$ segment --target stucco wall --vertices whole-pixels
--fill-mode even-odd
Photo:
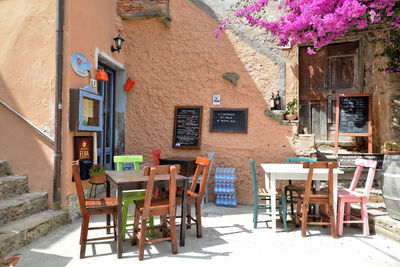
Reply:
[[[264,184],[264,176],[259,163],[264,162],[283,162],[286,155],[295,155],[289,141],[292,136],[290,127],[281,126],[275,121],[263,113],[267,106],[264,96],[266,88],[275,88],[279,69],[276,63],[230,33],[217,40],[214,39],[213,33],[218,24],[210,16],[188,1],[172,1],[170,9],[172,21],[170,30],[155,19],[143,20],[125,20],[123,33],[126,41],[125,60],[129,76],[134,77],[136,82],[135,88],[127,94],[127,153],[143,154],[146,162],[152,162],[152,149],[162,149],[162,157],[175,156],[206,156],[207,152],[215,151],[214,172],[215,166],[235,167],[238,173],[237,190],[240,203],[252,203],[252,185],[248,160],[251,156],[256,161],[260,184]],[[175,105],[203,105],[202,137],[200,150],[171,149],[173,131],[174,109]],[[249,108],[248,134],[228,133],[209,133],[210,107],[229,108]],[[221,77],[224,72],[234,72],[241,75],[236,87]],[[212,94],[221,94],[221,106],[212,106]],[[212,192],[214,179],[212,175],[208,189]]]
[[[54,88],[55,66],[55,36],[56,2],[52,0],[35,1],[13,0],[2,0],[0,5],[0,99],[6,103],[42,130],[54,136]],[[52,191],[53,163],[52,143],[39,135],[26,123],[6,109],[1,106],[0,111],[0,158],[10,162],[13,174],[29,175],[29,189],[33,191],[48,192]]]
[[[75,53],[81,53],[87,57],[92,64],[91,74],[94,78],[96,74],[96,48],[97,48],[123,64],[124,47],[119,54],[115,52],[111,53],[110,46],[115,43],[113,40],[118,34],[115,17],[116,4],[115,1],[102,1],[94,0],[78,1],[70,0],[66,2],[65,10],[64,43],[64,58],[63,111],[63,141],[62,148],[63,154],[62,169],[61,196],[63,203],[63,207],[66,207],[66,198],[68,195],[76,192],[75,185],[71,180],[72,174],[73,146],[73,136],[95,135],[93,133],[77,132],[70,132],[68,123],[69,113],[69,88],[83,88],[89,84],[89,77],[79,77],[73,70],[70,63],[71,56]]]

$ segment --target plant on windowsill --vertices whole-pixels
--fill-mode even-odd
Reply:
[[[106,179],[105,170],[106,172],[107,168],[106,166],[102,166],[98,164],[94,165],[89,169],[90,180],[89,182],[93,184],[100,184],[105,183]]]
[[[301,108],[301,105],[298,105],[298,101],[297,98],[295,98],[290,102],[288,102],[286,106],[285,119],[291,121],[296,119],[300,108]]]

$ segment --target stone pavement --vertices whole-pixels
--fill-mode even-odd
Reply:
[[[54,266],[201,266],[244,266],[248,264],[255,266],[311,266],[321,263],[325,266],[400,266],[400,243],[379,234],[366,237],[362,235],[362,230],[357,228],[345,228],[343,237],[332,239],[329,228],[310,227],[306,238],[301,237],[299,228],[295,228],[293,224],[289,222],[289,233],[285,232],[279,220],[277,223],[278,233],[273,233],[270,228],[270,223],[260,222],[257,229],[252,228],[252,206],[241,205],[236,208],[228,208],[216,207],[214,203],[206,203],[203,212],[203,239],[196,238],[195,227],[186,231],[186,247],[178,247],[179,252],[176,256],[171,253],[171,246],[169,242],[165,242],[145,246],[145,260],[138,262],[137,251],[138,246],[131,246],[128,238],[124,243],[123,259],[116,259],[116,241],[109,241],[87,246],[86,258],[79,260],[79,249],[80,219],[63,226],[25,247],[14,252],[21,254],[21,258],[17,266],[41,267]],[[104,216],[98,216],[93,219],[98,223],[104,221]],[[267,216],[260,216],[259,221],[266,220]]]

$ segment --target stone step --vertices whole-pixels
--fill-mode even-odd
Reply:
[[[13,220],[16,220],[36,213],[48,209],[48,198],[47,193],[25,193],[15,197],[7,199],[0,201],[0,226],[5,224]]]
[[[10,222],[0,227],[0,253],[2,257],[30,243],[53,230],[69,222],[67,212],[59,210],[52,210],[50,209],[21,219]]]
[[[10,167],[7,161],[5,160],[0,160],[0,177],[5,176],[7,176],[11,174]]]
[[[14,197],[20,194],[27,193],[28,191],[28,177],[26,176],[22,176],[8,175],[10,176],[6,176],[0,177],[0,200],[5,199],[12,197]]]

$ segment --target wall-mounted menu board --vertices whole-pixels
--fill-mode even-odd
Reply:
[[[230,132],[247,133],[247,127],[248,109],[246,108],[233,109],[227,108],[211,108],[210,115],[210,132]]]
[[[336,126],[335,149],[335,153],[337,155],[338,147],[339,136],[354,136],[359,137],[364,136],[368,137],[368,152],[372,153],[372,98],[370,94],[340,94],[337,96],[336,109]]]
[[[175,109],[174,130],[173,135],[173,141],[172,148],[200,148],[201,132],[202,110],[202,106],[176,106]]]

